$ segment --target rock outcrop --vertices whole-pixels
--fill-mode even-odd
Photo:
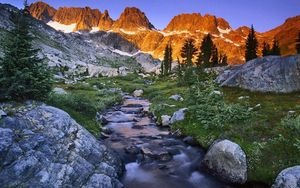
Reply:
[[[217,82],[224,86],[234,87],[238,87],[252,91],[269,92],[283,93],[287,93],[296,91],[300,91],[300,56],[299,55],[295,56],[290,56],[286,57],[272,56],[261,58],[255,59],[246,63],[246,64],[234,67],[225,71],[217,78]]]
[[[274,183],[272,186],[272,188],[299,188],[300,186],[300,166],[296,166],[294,167],[288,168],[284,170],[279,174]]]
[[[0,187],[100,187],[111,188],[120,186],[118,179],[122,172],[123,167],[120,161],[109,149],[86,130],[78,124],[65,112],[59,109],[53,107],[42,105],[36,105],[34,103],[19,107],[15,107],[9,104],[0,106],[6,110],[13,110],[15,115],[9,117],[5,117],[0,122]]]
[[[226,182],[231,183],[244,184],[247,180],[247,166],[246,155],[239,145],[228,140],[225,140],[214,143],[209,149],[201,163],[201,165],[207,169],[215,175]]]

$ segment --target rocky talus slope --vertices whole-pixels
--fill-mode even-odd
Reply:
[[[84,75],[87,76],[114,76],[126,74],[129,72],[137,71],[141,70],[147,72],[156,71],[156,67],[159,67],[159,61],[154,59],[149,54],[141,53],[135,44],[131,43],[119,34],[115,33],[102,31],[95,33],[84,33],[80,34],[76,33],[70,33],[68,34],[57,31],[43,22],[32,18],[28,20],[30,21],[32,26],[31,33],[34,37],[34,47],[41,50],[40,56],[46,59],[50,67],[53,67],[58,77],[76,77]],[[0,39],[4,38],[8,31],[12,29],[15,25],[11,19],[10,20],[11,15],[16,14],[19,10],[12,6],[5,4],[0,4]],[[47,19],[47,16],[52,15],[52,9],[48,9],[44,7],[32,7],[29,9],[34,11],[34,15],[43,20]],[[39,10],[43,10],[47,12],[47,15],[37,13]],[[2,45],[0,45],[0,58],[3,54],[2,49]],[[76,14],[76,10],[72,13]],[[72,15],[64,15],[68,16],[72,17]]]

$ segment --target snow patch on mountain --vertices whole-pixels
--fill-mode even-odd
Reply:
[[[135,32],[129,31],[122,29],[120,29],[121,32],[129,35],[135,35],[137,33]]]
[[[46,24],[58,31],[60,31],[66,33],[70,33],[74,31],[76,27],[76,23],[68,25],[62,24],[58,22],[54,21],[50,21]]]
[[[163,34],[165,36],[179,35],[183,34],[187,34],[192,35],[191,32],[187,31],[177,31],[167,32],[159,31],[159,33]]]
[[[92,30],[89,32],[94,33],[99,31],[101,30],[97,27],[92,27]]]
[[[127,52],[122,51],[117,49],[114,49],[113,52],[123,56],[127,56],[131,57],[139,53],[141,52],[134,53],[136,54],[131,54]]]
[[[218,31],[222,34],[229,34],[232,30],[227,28],[226,30],[222,29],[219,27],[217,27]]]

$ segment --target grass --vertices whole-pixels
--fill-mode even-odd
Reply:
[[[173,129],[179,128],[184,134],[193,136],[204,148],[208,148],[213,141],[217,139],[229,139],[239,144],[247,154],[249,170],[248,177],[249,181],[263,182],[271,185],[278,173],[285,168],[300,164],[299,150],[294,144],[293,130],[286,129],[282,126],[281,121],[287,115],[289,111],[294,111],[299,112],[300,98],[300,94],[296,93],[283,95],[273,94],[252,93],[244,90],[233,88],[223,88],[222,91],[225,96],[226,103],[236,103],[241,101],[238,97],[245,96],[249,96],[249,99],[245,99],[249,105],[253,107],[260,104],[257,108],[257,115],[251,120],[220,128],[208,129],[201,125],[194,117],[194,111],[189,111],[185,120],[174,125]],[[150,109],[157,117],[160,122],[160,115],[171,115],[177,110],[185,107],[190,108],[192,104],[188,104],[187,100],[177,102],[169,99],[172,94],[180,94],[184,99],[188,99],[188,88],[183,86],[178,86],[175,80],[169,78],[163,80],[152,77],[144,79],[131,74],[129,77],[105,78],[101,81],[107,86],[121,88],[125,91],[130,93],[137,89],[143,89],[144,93],[143,97],[149,99],[152,104]],[[144,84],[145,80],[150,80],[153,84]],[[90,83],[96,83],[97,81],[91,79]],[[170,107],[170,105],[175,105],[175,107]]]
[[[220,127],[206,128],[195,118],[195,111],[188,111],[185,120],[175,124],[171,129],[180,129],[184,134],[193,136],[204,148],[208,148],[215,139],[229,139],[239,144],[246,153],[248,161],[248,181],[261,182],[271,185],[278,173],[282,170],[288,167],[300,164],[299,152],[300,154],[299,145],[295,145],[295,139],[299,137],[294,130],[286,127],[281,122],[287,115],[289,111],[300,112],[300,93],[296,93],[283,95],[272,94],[252,93],[244,90],[233,88],[222,88],[226,103],[240,103],[240,96],[249,96],[249,99],[242,99],[252,107],[261,104],[256,109],[256,116],[248,121],[233,124]],[[119,95],[105,92],[107,88],[120,88],[124,91],[130,93],[137,89],[144,89],[143,97],[149,99],[152,104],[150,109],[157,117],[160,120],[161,115],[171,115],[180,108],[193,108],[193,102],[187,100],[189,97],[189,88],[185,86],[178,86],[177,82],[172,78],[160,79],[152,76],[145,78],[133,74],[125,77],[103,78],[86,79],[87,84],[80,84],[71,86],[59,85],[70,93],[67,98],[59,96],[49,100],[50,103],[65,110],[80,123],[84,125],[88,130],[97,135],[100,131],[100,127],[95,121],[95,115],[97,111],[103,110],[121,100]],[[175,101],[168,98],[174,94],[179,94],[186,100],[182,101]],[[94,90],[95,86],[99,90]],[[176,105],[171,108],[170,105]]]
[[[57,94],[52,93],[47,100],[47,104],[60,108],[64,110],[70,114],[77,122],[85,127],[89,131],[96,136],[99,136],[101,129],[100,123],[96,121],[96,116],[97,112],[101,112],[114,105],[121,101],[121,97],[120,93],[112,92],[109,91],[104,88],[99,89],[93,87],[88,84],[84,84],[68,85],[60,84],[55,86],[57,87],[64,88],[68,93],[67,95],[63,95]]]

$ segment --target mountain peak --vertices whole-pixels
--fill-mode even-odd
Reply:
[[[123,12],[120,17],[115,23],[113,27],[115,28],[113,29],[124,29],[130,31],[132,31],[138,29],[153,29],[154,27],[150,22],[146,16],[144,12],[135,7],[127,7]]]
[[[101,16],[99,20],[98,28],[101,30],[105,30],[106,31],[111,29],[114,23],[113,19],[110,16],[108,10],[105,10],[103,14]]]
[[[189,14],[182,14],[175,16],[164,30],[164,31],[168,32],[177,31],[188,31],[192,33],[202,32],[205,33],[219,33],[218,27],[224,30],[229,29],[231,29],[229,23],[222,18],[216,18],[215,16],[207,14],[203,16],[202,17],[200,13],[193,13]]]
[[[43,1],[39,1],[34,3],[29,6],[29,10],[32,16],[40,20],[47,22],[51,20],[55,14],[56,13],[56,9],[52,7],[46,3],[42,2]]]

